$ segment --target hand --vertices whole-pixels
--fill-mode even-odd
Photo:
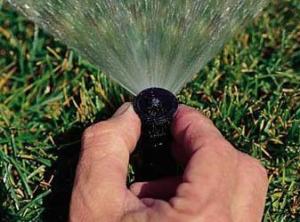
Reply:
[[[249,156],[238,151],[228,142],[224,138],[211,121],[196,111],[185,106],[180,106],[174,120],[173,128],[174,144],[173,152],[176,159],[185,166],[184,174],[177,178],[165,178],[158,181],[135,183],[128,189],[126,185],[127,172],[130,153],[133,151],[140,135],[141,124],[131,105],[127,103],[123,105],[111,119],[94,125],[88,128],[83,135],[82,152],[77,171],[70,208],[70,221],[87,222],[91,221],[108,222],[214,222],[258,222],[262,219],[268,182],[266,171],[258,161]]]

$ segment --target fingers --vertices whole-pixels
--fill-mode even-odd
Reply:
[[[173,177],[169,178],[164,178],[156,181],[142,182],[135,183],[131,185],[130,189],[137,197],[142,198],[152,198],[164,200],[167,200],[174,196],[176,192],[176,190],[178,186],[182,181],[181,177]]]
[[[100,164],[106,162],[106,159],[109,158],[111,162],[112,167],[114,167],[114,163],[119,166],[120,165],[127,172],[129,156],[135,147],[140,135],[140,121],[138,117],[135,113],[131,104],[130,103],[126,103],[119,108],[112,118],[106,121],[101,122],[94,125],[85,130],[82,140],[82,156],[83,156],[89,159],[89,161],[93,161],[98,162],[95,164]]]
[[[138,117],[134,111],[131,103],[125,103],[118,109],[111,119],[104,121],[98,123],[93,125],[86,129],[83,135],[82,142],[82,149],[84,150],[92,148],[92,149],[96,150],[96,147],[102,146],[109,148],[108,144],[114,146],[115,150],[123,149],[121,151],[126,151],[132,152],[135,146],[140,135],[140,129],[141,125],[140,121]],[[118,146],[121,143],[126,146],[122,147]]]
[[[235,192],[236,194],[232,206],[233,210],[235,214],[236,221],[248,221],[259,222],[263,216],[264,209],[268,187],[268,178],[266,169],[262,165],[259,161],[245,154],[241,154],[240,158],[242,163],[239,166],[237,175],[238,179],[239,177]]]
[[[211,141],[215,141],[217,139],[223,139],[222,135],[209,119],[196,110],[186,106],[180,105],[178,110],[175,116],[173,123],[172,131],[175,142],[173,148],[174,155],[177,160],[183,164],[186,164],[195,151],[200,148],[206,143],[211,143]]]
[[[127,103],[122,106],[111,119],[101,122],[90,127],[85,131],[82,140],[82,151],[76,173],[73,190],[70,211],[70,215],[73,215],[77,220],[84,221],[99,221],[99,217],[101,221],[117,221],[122,212],[127,208],[138,208],[140,204],[137,198],[132,195],[127,189],[126,184],[127,172],[130,152],[132,152],[138,140],[140,133],[140,122],[138,117],[134,111],[131,104]],[[123,204],[128,201],[128,204]]]
[[[77,178],[76,180],[92,184],[99,190],[103,192],[103,193],[107,191],[113,192],[114,189],[122,188],[126,186],[126,182],[129,158],[130,154],[135,147],[140,135],[140,121],[138,117],[135,113],[131,104],[127,103],[121,107],[111,119],[101,122],[90,127],[85,131],[82,140],[82,152],[77,171]]]
[[[239,152],[233,148],[231,144],[227,142],[210,120],[198,112],[190,108],[181,105],[175,117],[173,128],[173,135],[175,139],[174,154],[177,159],[186,165],[183,177],[183,182],[178,188],[176,192],[176,196],[169,201],[173,207],[183,211],[193,211],[198,212],[202,207],[207,206],[212,197],[222,196],[226,201],[230,202],[233,194],[232,190],[235,186],[234,174],[236,173],[237,161]],[[194,205],[194,208],[189,207]]]
[[[209,119],[192,109],[181,105],[176,115],[173,127],[173,135],[175,139],[174,154],[176,158],[186,165],[185,171],[182,178],[183,182],[178,186],[175,197],[170,200],[171,206],[178,211],[192,214],[205,211],[207,218],[211,218],[211,215],[228,215],[232,214],[233,221],[260,221],[263,211],[263,207],[267,190],[266,176],[262,166],[254,159],[238,151],[228,142],[225,139]]]

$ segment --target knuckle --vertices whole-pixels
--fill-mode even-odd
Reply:
[[[214,145],[215,149],[219,149],[221,151],[232,151],[234,149],[232,145],[222,136],[219,136],[215,138],[212,142]]]
[[[267,177],[265,176],[267,176],[267,172],[266,168],[262,165],[260,161],[254,158],[253,157],[252,162],[253,166],[259,175]]]
[[[268,183],[268,174],[267,170],[258,159],[254,158],[250,156],[248,156],[248,161],[251,168],[252,169],[254,174],[256,175],[264,181],[264,183]]]
[[[204,138],[202,141],[202,146],[206,148],[206,149],[210,149],[221,156],[229,158],[235,156],[235,155],[237,152],[237,150],[222,136],[218,135],[213,138]]]
[[[96,124],[94,124],[90,126],[83,132],[82,139],[82,143],[84,148],[91,146],[89,145],[94,145],[100,143],[103,145],[105,145],[102,143],[106,143],[110,141],[114,141],[115,131],[113,126],[112,128],[109,122],[110,121],[103,121]]]
[[[213,127],[215,127],[215,123],[209,118],[208,117],[201,113],[200,114],[203,118],[205,123],[208,125],[209,125]]]
[[[91,137],[93,134],[94,125],[92,125],[90,126],[84,130],[83,134],[82,135],[82,139],[85,139]]]
[[[83,133],[83,139],[87,139],[92,138],[96,136],[102,136],[100,135],[104,132],[107,132],[110,127],[109,128],[109,123],[107,121],[103,121],[96,124],[94,124],[85,129]]]
[[[264,166],[260,164],[260,166],[258,168],[259,175],[260,175],[264,183],[264,184],[268,184],[268,173],[265,167],[262,167]]]
[[[90,126],[83,132],[82,139],[82,151],[92,150],[104,153],[103,149],[107,150],[104,152],[112,152],[114,153],[128,149],[131,145],[133,140],[130,136],[130,133],[126,134],[126,136],[120,136],[122,133],[122,129],[117,125],[109,120],[106,120]]]

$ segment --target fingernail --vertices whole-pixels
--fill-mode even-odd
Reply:
[[[120,116],[127,112],[131,106],[131,103],[127,102],[128,103],[125,103],[117,110],[113,116],[114,117]]]

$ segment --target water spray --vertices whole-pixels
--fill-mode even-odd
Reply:
[[[142,124],[142,131],[140,139],[137,146],[137,150],[141,155],[143,162],[135,174],[137,180],[153,180],[162,177],[176,175],[177,171],[176,164],[171,153],[171,145],[172,141],[171,128],[173,117],[177,110],[178,106],[178,102],[175,95],[165,89],[159,88],[149,88],[138,94],[133,103],[135,111],[140,117]]]
[[[134,95],[138,94],[134,102],[135,110],[142,122],[142,135],[137,149],[141,154],[144,164],[132,164],[142,166],[135,172],[138,179],[142,179],[145,174],[151,179],[162,176],[169,176],[176,173],[176,167],[170,153],[170,147],[172,139],[170,129],[173,116],[177,109],[178,105],[176,98],[172,93],[177,93],[201,69],[207,64],[230,38],[246,23],[258,14],[269,0],[251,0],[246,1],[236,0],[195,0],[191,1],[173,0],[166,1],[156,0],[135,0],[125,1],[95,0],[91,1],[73,0],[7,0],[22,13],[69,46],[75,49],[87,60],[98,67],[104,72]],[[154,86],[158,88],[148,88]]]

